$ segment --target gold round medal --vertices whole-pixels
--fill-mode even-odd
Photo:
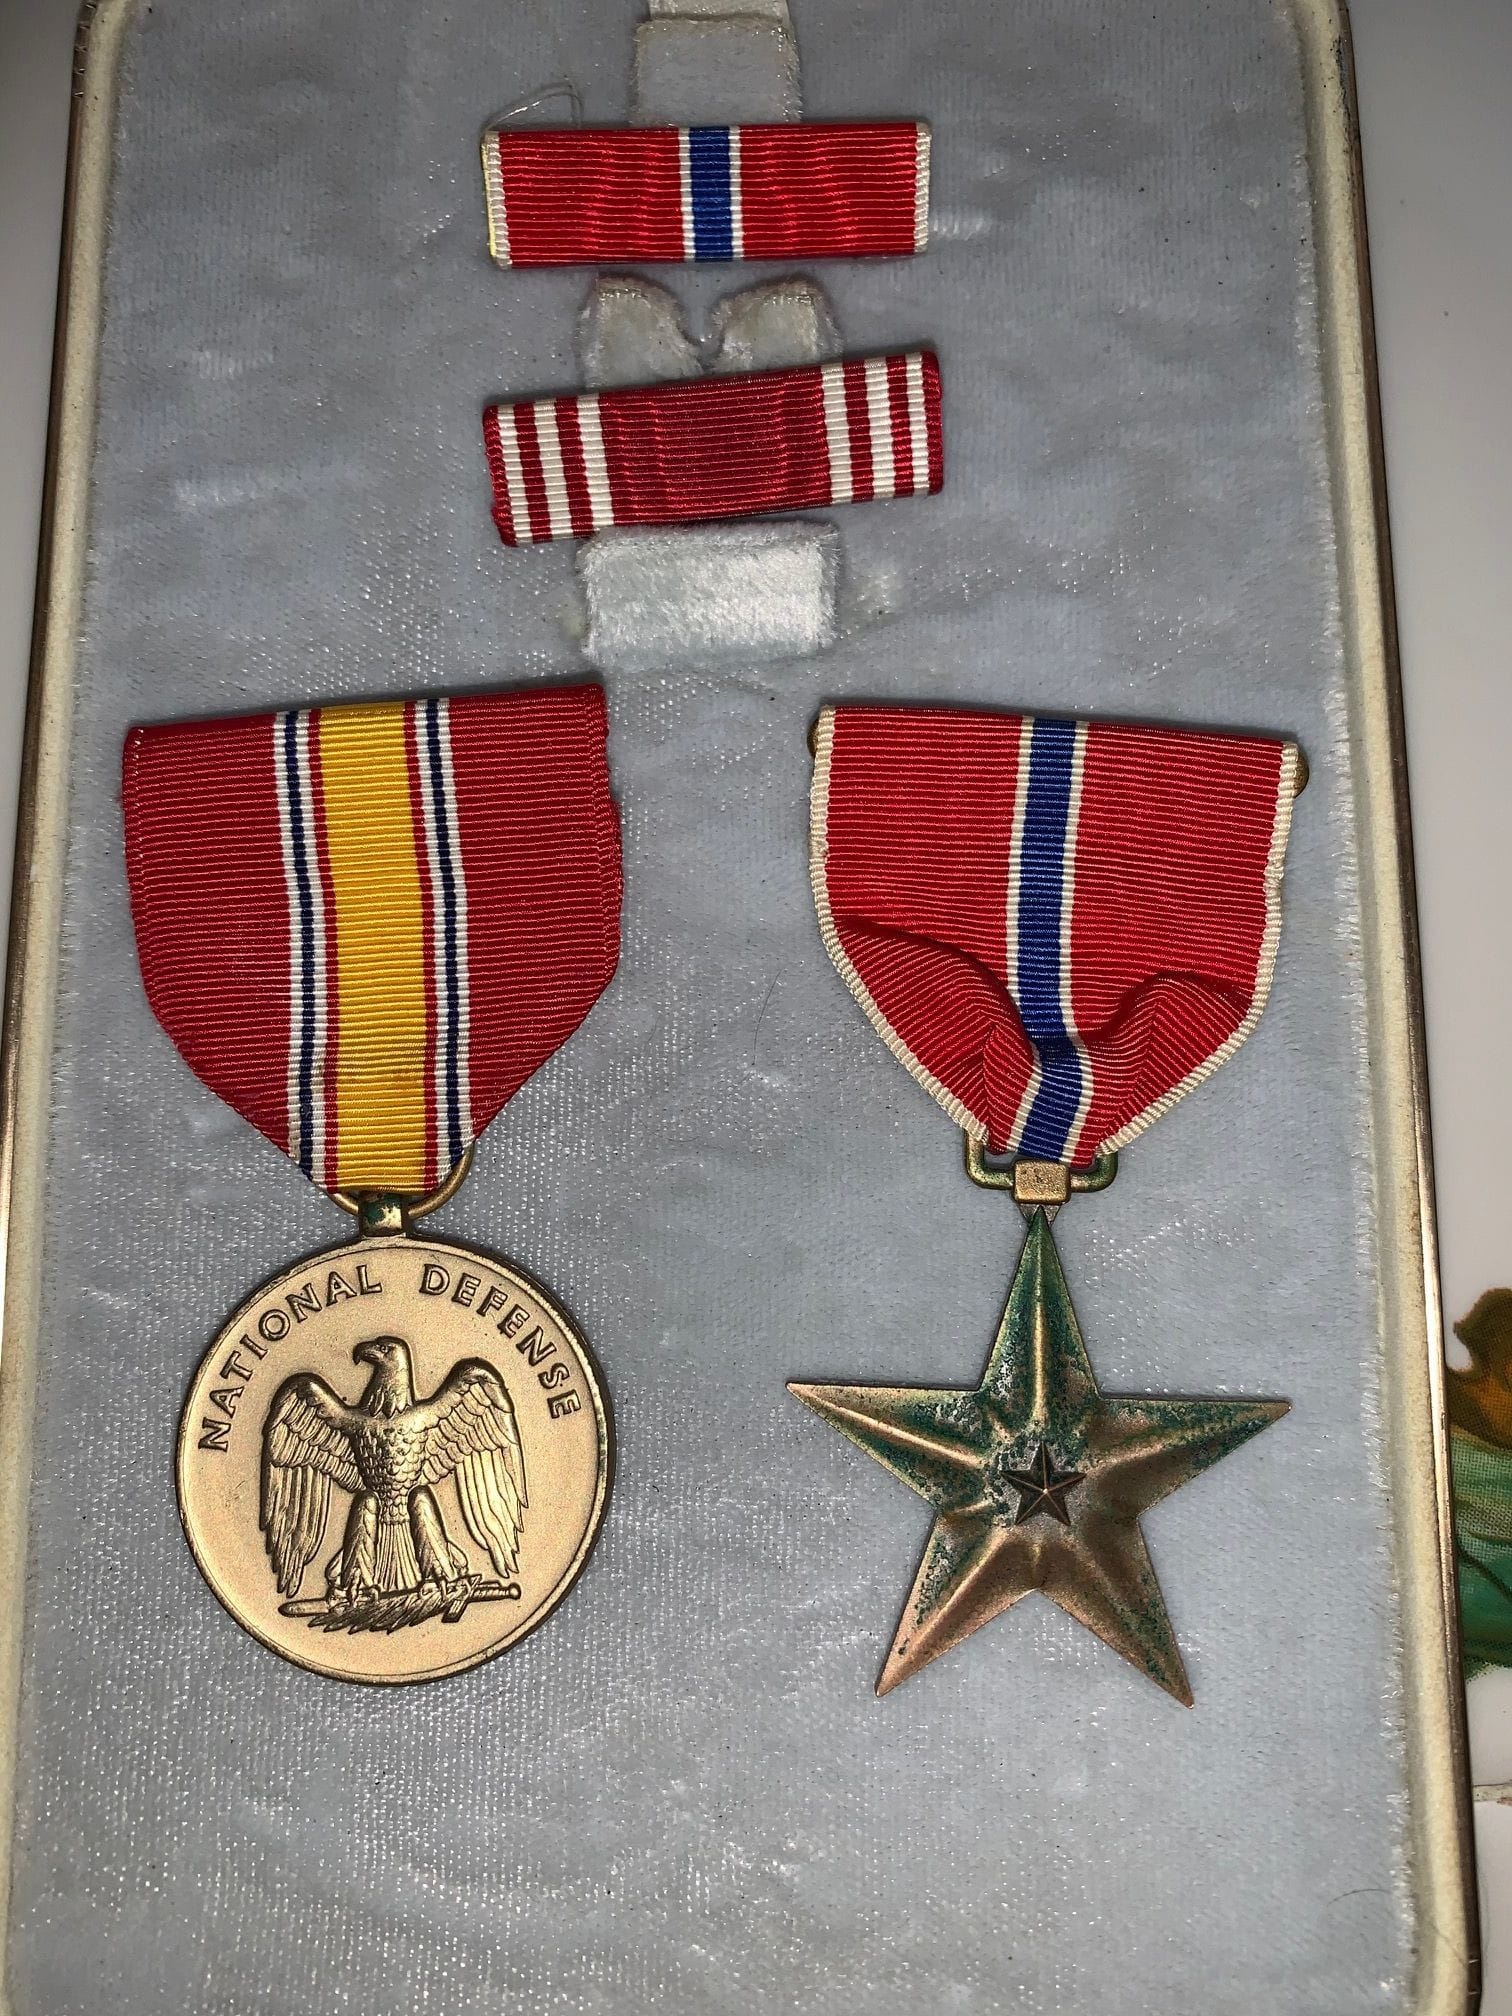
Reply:
[[[177,1463],[180,1515],[198,1566],[229,1614],[268,1647],[301,1666],[338,1678],[388,1685],[441,1677],[495,1656],[540,1624],[563,1599],[583,1567],[604,1514],[609,1480],[609,1422],[586,1344],[538,1286],[513,1268],[462,1246],[401,1234],[363,1238],[312,1256],[265,1286],[230,1319],[200,1365],[181,1416]]]

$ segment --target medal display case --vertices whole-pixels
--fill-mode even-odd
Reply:
[[[5,1034],[5,1325],[1,1377],[4,2005],[14,2016],[680,2012],[1113,2010],[1120,2016],[1460,2016],[1474,2005],[1475,1953],[1410,860],[1347,26],[1332,0],[950,0],[935,6],[783,0],[447,0],[101,0],[81,30],[51,476]],[[494,1121],[435,1230],[550,1284],[604,1385],[615,1460],[601,1537],[559,1610],[492,1661],[414,1686],[353,1686],[282,1659],[221,1609],[184,1541],[174,1490],[179,1413],[207,1346],[254,1289],[342,1235],[333,1204],[185,1067],[142,992],[123,855],[120,752],[135,724],[602,681],[624,858],[623,951],[603,998]],[[1291,1403],[1141,1522],[1195,1705],[1185,1708],[1051,1602],[1024,1600],[880,1697],[874,1691],[933,1513],[787,1392],[977,1387],[1025,1229],[1012,1198],[966,1180],[959,1130],[880,1042],[830,964],[809,881],[810,732],[823,706],[860,702],[991,710],[1263,735],[1301,748],[1270,999],[1242,1049],[1122,1152],[1116,1182],[1072,1187],[1053,1228],[1088,1357],[1105,1394]],[[905,257],[524,270],[491,258],[480,133],[798,119],[927,123],[928,229]],[[819,514],[503,544],[491,513],[536,507],[485,449],[482,412],[555,393],[824,364],[894,359],[901,403]],[[1013,1487],[1049,1521],[1086,1482],[1041,1443]],[[938,357],[939,405],[909,451],[908,359]]]

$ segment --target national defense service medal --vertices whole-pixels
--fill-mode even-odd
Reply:
[[[360,1240],[316,1254],[267,1284],[234,1315],[206,1354],[185,1399],[176,1468],[181,1521],[199,1567],[228,1612],[267,1647],[330,1677],[390,1684],[441,1677],[495,1656],[543,1622],[566,1595],[586,1561],[606,1509],[610,1426],[588,1347],[568,1317],[521,1271],[461,1245],[366,1227]],[[378,1227],[400,1218],[397,1207],[366,1206]]]
[[[225,1323],[192,1379],[179,1426],[176,1471],[180,1517],[197,1565],[227,1612],[266,1647],[319,1674],[385,1685],[435,1678],[471,1667],[512,1645],[549,1617],[581,1573],[605,1512],[610,1478],[610,1420],[597,1373],[577,1326],[538,1284],[502,1258],[414,1232],[466,1179],[477,1137],[525,1081],[577,1028],[616,970],[621,892],[619,830],[607,773],[604,695],[590,687],[342,706],[133,729],[125,747],[123,794],[132,913],[147,999],[192,1070],[358,1220],[357,1240],[312,1255],[265,1284]]]

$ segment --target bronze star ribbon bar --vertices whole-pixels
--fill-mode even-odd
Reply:
[[[922,123],[874,122],[598,129],[499,127],[484,132],[482,155],[491,257],[502,266],[816,259],[910,255],[923,250],[927,237],[930,133]]]
[[[546,1617],[579,1573],[604,1511],[608,1427],[594,1367],[573,1324],[521,1270],[462,1246],[413,1236],[412,1222],[447,1200],[467,1172],[474,1140],[526,1080],[576,1029],[616,970],[621,887],[618,825],[607,773],[605,702],[596,686],[534,693],[329,707],[133,729],[125,748],[123,793],[131,906],[148,1002],[193,1071],[358,1219],[357,1241],[310,1257],[263,1287],[232,1318],[202,1363],[183,1410],[178,1463],[181,1515],[200,1568],[230,1612],[274,1651],[337,1677],[394,1682],[453,1672],[501,1650]]]
[[[810,871],[824,941],[838,972],[896,1056],[966,1131],[968,1171],[979,1184],[1011,1190],[1029,1227],[988,1367],[977,1386],[961,1389],[794,1383],[790,1390],[935,1507],[935,1523],[877,1687],[885,1693],[1035,1589],[1044,1593],[1185,1704],[1192,1693],[1140,1527],[1139,1515],[1282,1415],[1285,1401],[1105,1396],[1094,1378],[1054,1247],[1049,1221],[1071,1194],[1105,1188],[1117,1171],[1117,1152],[1226,1060],[1256,1025],[1269,988],[1279,930],[1282,865],[1302,759],[1293,743],[1080,721],[920,709],[826,708],[816,728]],[[984,1149],[1014,1157],[1009,1166],[987,1164]]]

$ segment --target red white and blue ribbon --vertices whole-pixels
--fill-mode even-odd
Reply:
[[[129,889],[142,972],[152,1009],[194,1072],[324,1188],[422,1193],[437,1185],[513,1093],[574,1031],[614,972],[619,944],[620,847],[605,754],[607,722],[602,690],[591,687],[352,705],[133,729],[126,743],[123,784]]]
[[[806,259],[909,255],[923,250],[927,238],[930,128],[910,122],[550,130],[504,127],[484,133],[482,156],[491,255],[503,266]]]
[[[656,386],[508,403],[485,410],[484,431],[497,530],[509,546],[586,535],[616,526],[676,524],[935,492],[943,481],[939,368],[933,353],[924,351],[742,375],[719,375]]]
[[[811,878],[825,945],[844,980],[889,1047],[963,1128],[994,1150],[1081,1166],[1131,1140],[1228,1058],[1255,1027],[1269,991],[1280,925],[1280,884],[1300,758],[1294,743],[1055,718],[880,707],[824,709],[817,730],[811,825]]]

